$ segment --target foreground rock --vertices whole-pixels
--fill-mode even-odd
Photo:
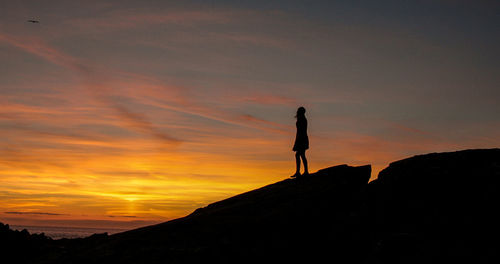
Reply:
[[[374,254],[370,257],[380,263],[401,262],[410,263],[448,263],[462,261],[473,263],[498,263],[499,229],[500,218],[498,213],[500,197],[500,149],[470,150],[447,153],[437,153],[417,156],[391,163],[389,167],[380,172],[378,179],[369,184],[369,191],[366,195],[372,202],[368,208],[373,218],[372,232],[376,238],[374,246]]]

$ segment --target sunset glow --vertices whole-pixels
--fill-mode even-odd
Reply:
[[[358,17],[367,7],[336,4],[289,8],[271,5],[206,4],[202,1],[183,5],[156,1],[146,4],[141,1],[87,1],[80,7],[65,1],[9,1],[0,8],[0,221],[10,224],[132,228],[181,217],[207,204],[287,178],[294,172],[295,159],[291,150],[295,134],[295,110],[304,105],[309,123],[310,149],[307,153],[311,171],[339,164],[359,165],[373,164],[372,178],[391,161],[422,153],[500,146],[498,47],[500,43],[498,32],[476,32],[469,23],[486,24],[494,13],[487,0],[469,13],[470,21],[446,19],[424,10],[389,10],[381,8],[364,19]],[[470,9],[460,1],[437,1],[436,7],[452,14]],[[473,36],[475,41],[463,42],[463,31]],[[33,18],[40,19],[40,24],[26,23]]]

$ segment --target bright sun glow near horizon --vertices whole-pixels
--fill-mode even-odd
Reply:
[[[414,4],[392,1],[390,6],[329,1],[313,3],[253,1],[246,3],[191,1],[87,1],[77,4],[66,1],[7,1],[0,6],[0,221],[12,225],[33,225],[132,228],[182,217],[207,204],[284,179],[293,174],[295,163],[292,147],[295,134],[295,113],[298,106],[305,106],[309,125],[310,148],[307,152],[311,172],[333,165],[373,165],[372,178],[392,161],[418,154],[474,148],[490,148],[500,146],[499,34],[490,24],[499,7],[489,2],[436,1]],[[28,19],[36,19],[41,23],[29,23]]]

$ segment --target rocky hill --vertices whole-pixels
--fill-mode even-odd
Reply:
[[[259,262],[300,263],[328,262],[349,263],[446,263],[454,261],[468,261],[476,263],[498,263],[499,234],[497,210],[499,198],[500,164],[500,149],[487,149],[422,155],[394,162],[380,173],[378,179],[369,183],[371,169],[369,165],[357,167],[342,165],[321,170],[307,177],[284,180],[198,209],[188,216],[164,223],[113,235],[95,235],[84,239],[64,240],[42,240],[43,251],[31,249],[30,263],[251,263]]]

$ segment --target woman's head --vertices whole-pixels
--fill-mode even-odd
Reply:
[[[298,108],[297,111],[296,117],[304,117],[305,115],[306,110],[305,108],[301,106],[301,107]]]

